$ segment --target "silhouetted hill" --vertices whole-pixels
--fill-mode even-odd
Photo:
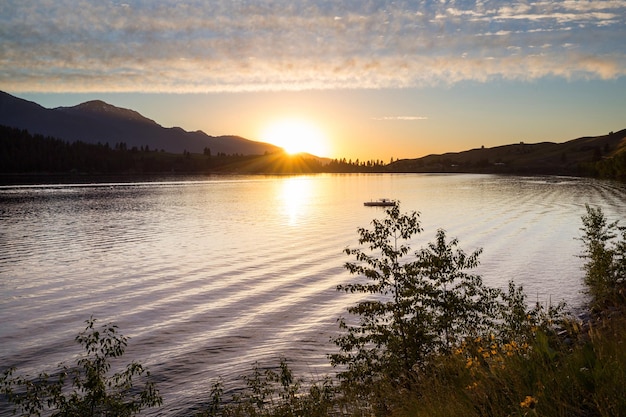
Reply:
[[[36,183],[43,178],[55,178],[54,181],[82,181],[86,178],[99,178],[115,176],[133,177],[146,175],[209,174],[218,173],[250,174],[294,174],[323,172],[328,161],[308,154],[289,155],[284,152],[277,152],[260,155],[222,154],[211,155],[207,153],[199,154],[184,153],[178,154],[147,149],[119,147],[115,148],[102,144],[90,144],[79,141],[70,143],[53,137],[45,137],[39,134],[32,135],[28,131],[0,125],[0,184]]]
[[[542,174],[563,175],[588,175],[588,170],[593,170],[597,163],[615,157],[623,158],[626,153],[626,129],[598,137],[583,137],[562,143],[547,142],[532,144],[521,143],[487,148],[481,148],[455,153],[448,153],[436,155],[429,155],[422,158],[398,160],[387,167],[389,172],[459,172],[482,173]]]
[[[270,144],[248,140],[237,136],[210,136],[201,131],[188,132],[179,127],[166,128],[134,111],[114,106],[99,100],[91,101],[71,107],[63,107],[48,109],[29,101],[18,98],[0,91],[0,125],[24,129],[32,133],[59,138],[69,142],[80,141],[87,143],[108,143],[112,148],[118,143],[125,143],[127,148],[147,146],[151,149],[162,149],[168,152],[179,153],[186,151],[194,153],[203,153],[205,148],[209,148],[212,154],[222,153],[231,154],[258,155],[275,152],[281,149]]]

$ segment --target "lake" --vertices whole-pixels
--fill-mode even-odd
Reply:
[[[609,220],[620,219],[626,206],[626,185],[617,183],[565,177],[513,177],[489,175],[356,174],[303,176],[214,176],[160,179],[154,182],[0,186],[0,367],[14,366],[31,374],[68,360],[81,349],[73,340],[92,314],[100,323],[115,322],[130,340],[124,359],[141,361],[157,379],[165,406],[145,413],[170,416],[187,415],[207,398],[211,383],[220,375],[226,383],[249,371],[255,362],[276,364],[280,355],[289,358],[300,377],[332,373],[325,356],[334,349],[329,340],[337,331],[336,319],[358,298],[335,291],[336,285],[353,279],[342,266],[349,258],[342,249],[358,246],[357,227],[367,227],[373,218],[385,215],[381,208],[363,207],[363,202],[384,197],[401,201],[401,211],[419,211],[424,232],[414,239],[413,250],[432,240],[438,228],[444,228],[467,253],[483,247],[479,272],[488,285],[506,288],[509,279],[523,285],[530,300],[544,303],[565,301],[573,308],[583,305],[580,230],[586,204],[602,207]],[[1,405],[0,415],[11,415],[5,405]]]

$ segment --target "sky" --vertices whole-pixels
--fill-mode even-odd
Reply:
[[[94,98],[137,111],[164,126],[203,131],[214,136],[233,134],[330,157],[383,161],[521,142],[561,142],[583,136],[594,136],[626,128],[626,0],[505,1],[491,0],[384,1],[380,0],[214,0],[210,1],[150,0],[3,0],[0,4],[0,90],[51,108],[75,105]]]

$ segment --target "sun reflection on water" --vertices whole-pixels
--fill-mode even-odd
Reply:
[[[287,219],[287,224],[291,226],[296,226],[300,224],[302,220],[307,214],[309,204],[312,194],[312,182],[310,178],[306,177],[289,177],[283,182],[281,196],[283,203],[283,210]]]

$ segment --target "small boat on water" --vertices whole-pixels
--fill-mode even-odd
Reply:
[[[395,206],[396,202],[393,200],[383,198],[376,201],[374,201],[364,202],[364,206],[373,207],[386,207]]]

